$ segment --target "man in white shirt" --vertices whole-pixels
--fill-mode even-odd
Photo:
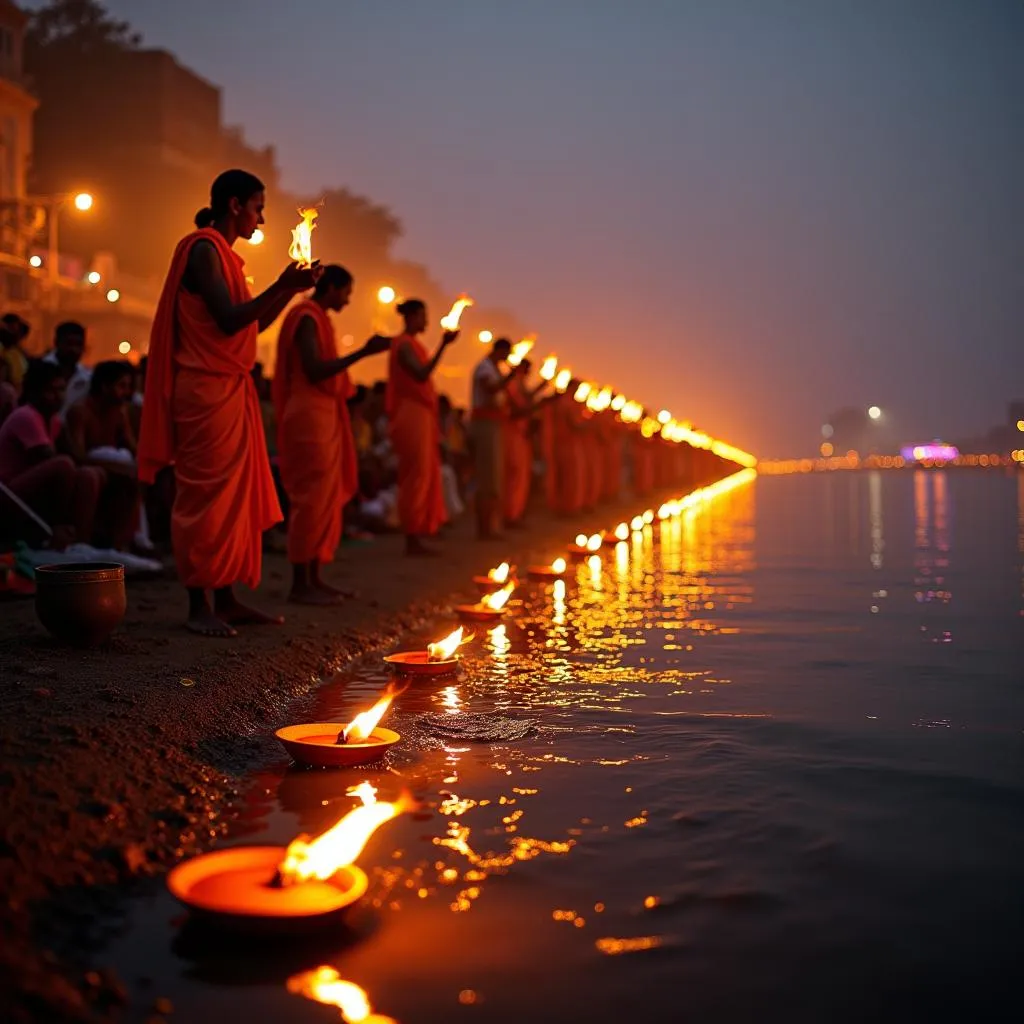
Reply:
[[[62,422],[70,406],[88,395],[92,373],[89,369],[81,365],[81,359],[84,352],[86,340],[86,330],[80,323],[69,321],[57,325],[54,336],[54,347],[42,360],[58,366],[66,382],[66,390],[63,405],[59,415]]]
[[[503,482],[503,441],[502,430],[507,400],[506,389],[516,372],[515,368],[503,375],[499,366],[508,359],[512,346],[507,338],[499,338],[492,344],[490,352],[475,367],[472,378],[472,416],[470,426],[470,434],[473,450],[476,490],[476,511],[478,540],[496,539],[496,529],[500,514]]]

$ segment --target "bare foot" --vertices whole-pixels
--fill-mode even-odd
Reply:
[[[288,597],[289,602],[298,604],[318,606],[328,606],[340,604],[344,598],[338,593],[334,593],[311,585],[303,587],[293,587]]]
[[[192,632],[202,636],[228,638],[237,636],[237,630],[216,615],[211,609],[207,608],[189,617],[185,624],[185,628]]]
[[[284,623],[284,616],[277,616],[268,614],[241,603],[235,597],[228,600],[217,601],[215,608],[217,616],[229,625],[280,625]]]

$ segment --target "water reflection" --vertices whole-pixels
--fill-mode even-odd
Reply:
[[[922,638],[934,643],[951,643],[953,638],[948,616],[941,614],[942,606],[948,606],[953,596],[947,585],[951,546],[949,486],[946,472],[941,471],[916,470],[914,474],[915,558],[915,599],[922,608],[923,618],[920,627]]]

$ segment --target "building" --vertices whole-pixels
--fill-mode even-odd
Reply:
[[[14,310],[29,320],[34,297],[33,275],[29,271],[27,251],[28,241],[40,218],[40,212],[27,203],[27,180],[33,149],[33,115],[39,103],[29,90],[24,78],[22,60],[24,32],[29,16],[9,0],[0,0],[0,305],[4,311]]]

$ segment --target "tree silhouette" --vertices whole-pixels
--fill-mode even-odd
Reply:
[[[143,38],[129,23],[111,17],[104,6],[96,0],[52,0],[47,4],[31,13],[26,33],[24,55],[26,70],[33,75],[55,68],[63,61],[101,58],[115,51],[120,52],[139,48]]]

